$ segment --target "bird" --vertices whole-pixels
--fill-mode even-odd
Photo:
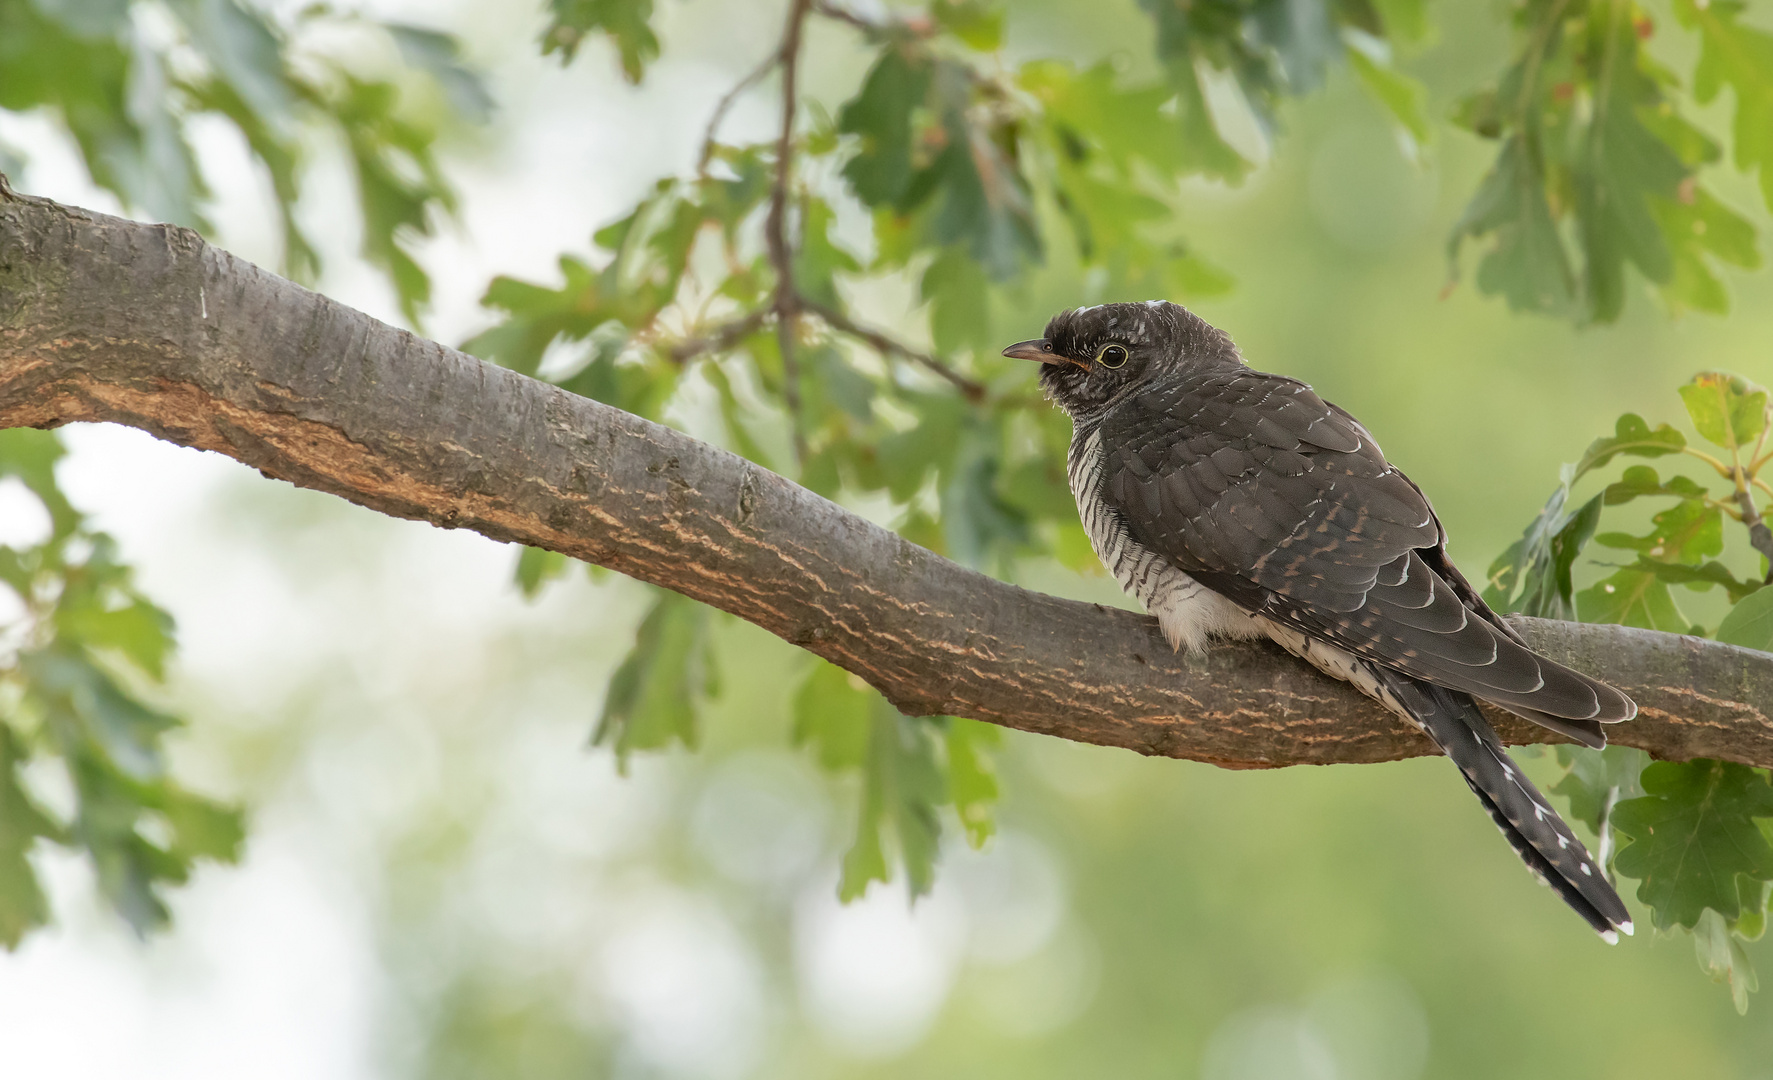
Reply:
[[[1637,705],[1624,693],[1535,652],[1493,611],[1449,559],[1447,533],[1422,490],[1387,460],[1371,433],[1347,411],[1324,400],[1306,382],[1249,368],[1230,336],[1179,304],[1156,300],[1073,308],[1052,317],[1042,336],[1004,348],[1007,357],[1041,362],[1042,390],[1073,419],[1067,474],[1083,525],[1102,564],[1157,621],[1172,649],[1199,652],[1213,639],[1268,638],[1321,671],[1349,683],[1428,736],[1453,763],[1522,861],[1610,944],[1634,929],[1628,909],[1581,841],[1509,755],[1476,701],[1483,700],[1590,747],[1606,746],[1602,725],[1632,719]]]

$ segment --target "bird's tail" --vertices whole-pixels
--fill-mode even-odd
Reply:
[[[1630,936],[1633,928],[1629,912],[1600,867],[1565,822],[1507,754],[1498,737],[1469,694],[1430,684],[1381,668],[1380,678],[1432,739],[1455,764],[1518,856],[1541,881],[1553,889],[1609,943],[1616,943],[1619,930]]]

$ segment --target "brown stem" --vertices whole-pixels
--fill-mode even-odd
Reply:
[[[668,349],[668,355],[674,363],[681,365],[698,356],[726,350],[758,329],[770,315],[770,309],[758,309],[738,318],[719,325],[709,332],[674,344]]]
[[[717,144],[717,136],[719,128],[731,106],[743,92],[758,82],[782,60],[782,54],[778,51],[773,53],[736,84],[721,98],[707,124],[697,165],[698,176],[705,177]]]
[[[111,421],[236,459],[270,477],[329,492],[384,513],[557,551],[675,590],[740,617],[859,675],[907,713],[962,715],[1048,735],[1239,767],[1386,760],[1434,752],[1432,745],[1367,699],[1265,643],[1220,644],[1199,657],[1172,653],[1148,616],[1026,591],[953,564],[752,463],[664,427],[395,329],[215,249],[184,228],[138,224],[34,199],[0,194],[0,427]],[[1773,656],[1712,641],[1629,628],[1520,619],[1519,629],[1541,652],[1620,686],[1641,704],[1639,719],[1609,728],[1612,739],[1672,760],[1706,757],[1773,766]],[[1545,731],[1499,717],[1511,741],[1545,741]]]
[[[802,297],[799,301],[802,310],[815,315],[834,330],[866,342],[877,351],[886,355],[896,355],[916,363],[939,375],[960,390],[973,403],[983,402],[986,394],[986,386],[960,373],[938,358],[907,346],[882,332],[860,325],[838,311]]]
[[[773,305],[777,322],[777,339],[783,367],[784,397],[790,417],[793,444],[797,463],[806,460],[806,450],[800,392],[800,377],[795,338],[799,299],[793,276],[792,254],[787,237],[787,203],[792,174],[794,129],[797,107],[797,80],[802,33],[811,0],[792,0],[778,59],[783,71],[783,101],[781,126],[776,149],[776,168],[765,227],[769,257],[777,276]]]
[[[1749,486],[1746,469],[1739,465],[1735,469],[1736,490],[1735,495],[1744,523],[1748,529],[1751,546],[1769,560],[1770,569],[1764,580],[1768,584],[1773,584],[1773,532],[1766,523],[1757,507]]]

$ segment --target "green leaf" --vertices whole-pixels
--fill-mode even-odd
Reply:
[[[1746,173],[1758,169],[1760,185],[1766,205],[1773,209],[1773,33],[1739,23],[1746,6],[1736,0],[1676,0],[1672,7],[1683,26],[1700,31],[1701,51],[1693,82],[1694,99],[1702,105],[1712,102],[1726,86],[1734,92],[1736,106],[1732,131],[1734,165]]]
[[[1603,499],[1596,495],[1572,514],[1564,510],[1575,471],[1566,465],[1564,481],[1551,495],[1541,512],[1517,540],[1491,565],[1484,597],[1497,610],[1516,611],[1537,617],[1569,619],[1576,612],[1572,571],[1575,560],[1592,537],[1599,519]]]
[[[480,124],[490,119],[494,108],[493,98],[481,78],[463,62],[459,44],[453,36],[428,29],[395,23],[383,24],[407,63],[429,73],[458,113],[473,123]]]
[[[620,771],[626,772],[628,757],[636,750],[661,749],[675,742],[693,750],[699,742],[697,699],[715,693],[716,677],[709,637],[709,613],[707,607],[673,592],[658,590],[658,598],[638,628],[635,646],[611,677],[604,706],[592,739],[593,745],[612,745]]]
[[[432,210],[453,210],[455,198],[434,156],[435,133],[401,114],[398,88],[390,83],[364,80],[344,73],[336,95],[321,99],[341,125],[355,171],[363,226],[362,253],[367,260],[387,273],[395,287],[403,315],[418,326],[419,311],[430,299],[430,279],[407,249],[417,240],[433,233]]]
[[[514,579],[525,599],[532,600],[536,598],[545,584],[565,575],[573,561],[561,553],[525,545],[520,551],[514,574]]]
[[[1739,580],[1720,562],[1713,560],[1697,565],[1661,562],[1641,558],[1636,566],[1647,570],[1669,584],[1681,584],[1697,591],[1706,591],[1716,584],[1724,587],[1732,604],[1762,589],[1763,583]]]
[[[64,641],[77,643],[86,647],[118,650],[158,682],[164,678],[166,660],[173,647],[173,624],[170,614],[144,600],[138,599],[128,605],[108,610],[101,608],[95,603],[59,604],[54,616],[58,637]]]
[[[28,797],[18,772],[29,756],[8,724],[0,720],[0,944],[9,950],[15,948],[27,932],[48,922],[49,907],[28,856],[38,837],[65,843],[65,833]]]
[[[1755,226],[1702,189],[1682,187],[1675,201],[1657,200],[1652,203],[1661,230],[1670,243],[1675,256],[1672,277],[1659,288],[1674,315],[1689,309],[1724,315],[1729,309],[1729,296],[1712,265],[1714,260],[1748,269],[1757,268],[1761,262]]]
[[[1693,929],[1696,957],[1700,966],[1714,982],[1728,985],[1734,1006],[1739,1015],[1745,1015],[1748,1007],[1748,994],[1758,990],[1758,976],[1742,944],[1722,915],[1707,907]]]
[[[1380,17],[1385,35],[1393,40],[1405,42],[1419,42],[1427,38],[1431,31],[1427,16],[1427,0],[1373,0],[1373,6]]]
[[[977,848],[993,833],[998,786],[989,755],[1002,736],[994,726],[957,718],[920,719],[903,716],[856,676],[820,660],[794,696],[794,744],[809,748],[827,771],[860,770],[862,783],[855,839],[844,857],[839,895],[846,902],[862,895],[872,881],[891,881],[894,862],[904,865],[913,898],[927,892],[932,884],[940,834],[939,807],[952,803],[970,842]]]
[[[995,559],[1005,559],[1027,545],[1031,536],[1025,514],[999,491],[1000,447],[995,434],[974,420],[964,427],[952,461],[944,470],[939,495],[942,523],[948,556],[968,566],[986,567]]]
[[[1773,588],[1761,588],[1737,602],[1723,619],[1716,632],[1717,640],[1748,648],[1773,653]]]
[[[1379,39],[1355,30],[1344,31],[1346,55],[1352,70],[1370,96],[1387,110],[1418,147],[1426,146],[1433,137],[1427,111],[1427,91],[1421,83],[1390,66],[1389,51]]]
[[[1703,499],[1708,494],[1704,488],[1687,477],[1679,475],[1672,476],[1664,483],[1655,468],[1641,465],[1627,467],[1619,480],[1609,485],[1603,492],[1605,505],[1621,505],[1639,497],[1658,496],[1671,496],[1684,499]]]
[[[1464,240],[1490,236],[1495,242],[1479,264],[1477,281],[1480,291],[1504,297],[1512,309],[1556,314],[1572,309],[1575,295],[1574,275],[1545,194],[1545,180],[1538,161],[1522,135],[1507,139],[1494,165],[1453,230],[1448,243],[1449,278],[1458,279],[1459,257]]]
[[[828,662],[816,660],[814,669],[802,684],[794,699],[793,741],[795,745],[811,748],[822,767],[830,771],[861,767],[867,755],[869,732],[875,694],[860,678]]]
[[[1599,534],[1594,539],[1597,544],[1618,549],[1636,550],[1649,560],[1697,565],[1707,557],[1721,554],[1723,549],[1722,515],[1720,510],[1690,498],[1652,516],[1653,530],[1642,538],[1614,532]]]
[[[1621,454],[1651,458],[1679,452],[1687,446],[1684,436],[1677,430],[1665,423],[1652,430],[1640,415],[1628,413],[1618,418],[1614,436],[1597,439],[1591,443],[1575,467],[1572,482],[1593,469],[1603,466]]]
[[[1693,624],[1680,612],[1669,592],[1667,583],[1651,571],[1635,567],[1626,567],[1576,595],[1576,605],[1580,621],[1634,626],[1674,633],[1689,633]]]
[[[1665,930],[1675,925],[1693,928],[1708,907],[1730,921],[1742,914],[1739,877],[1762,883],[1773,879],[1773,848],[1754,819],[1773,816],[1773,789],[1762,772],[1737,764],[1700,759],[1688,763],[1654,762],[1645,769],[1640,780],[1647,795],[1620,803],[1613,812],[1613,826],[1632,841],[1620,851],[1615,863],[1619,873],[1640,880],[1637,897],[1651,907],[1655,927]]]
[[[860,271],[860,265],[853,255],[836,245],[829,235],[835,215],[827,202],[809,196],[802,200],[799,243],[793,255],[793,275],[796,286],[803,295],[824,306],[839,309],[843,306],[836,287],[835,276],[838,272],[854,273]]]
[[[897,46],[885,49],[864,80],[861,90],[838,113],[838,130],[859,137],[859,149],[841,171],[853,192],[864,204],[873,207],[900,206],[912,181],[913,111],[924,106],[930,89],[931,66],[925,57],[909,55]]]
[[[1002,733],[996,725],[959,717],[949,719],[945,740],[948,769],[948,792],[970,844],[977,850],[995,833],[995,806],[999,796],[999,786],[989,753],[1001,745]]]
[[[876,696],[868,723],[868,737],[862,768],[862,790],[856,840],[844,857],[838,897],[846,903],[863,895],[871,881],[891,881],[888,852],[895,849],[905,870],[911,897],[926,895],[932,885],[941,829],[937,809],[946,799],[944,779],[937,758],[933,725],[928,721],[903,716]]]
[[[1043,120],[1054,130],[1063,157],[1080,165],[1100,161],[1121,177],[1131,176],[1135,161],[1143,161],[1164,175],[1187,171],[1189,164],[1188,148],[1165,107],[1176,96],[1173,88],[1160,84],[1123,85],[1112,64],[1106,61],[1080,71],[1065,61],[1045,59],[1027,62],[1017,74],[1018,85],[1041,103]]]
[[[283,46],[273,25],[258,11],[231,0],[174,0],[173,4],[199,53],[239,94],[257,114],[277,123],[290,116],[297,96],[284,76]]]
[[[616,48],[625,77],[630,83],[639,84],[647,65],[659,56],[660,44],[650,25],[654,0],[549,0],[551,20],[542,37],[543,55],[561,52],[563,62],[570,62],[585,38],[596,31],[606,34]]]
[[[1751,447],[1766,427],[1768,394],[1766,389],[1730,373],[1713,371],[1699,374],[1688,384],[1678,389],[1698,433],[1716,445],[1729,449]]]
[[[1624,301],[1624,266],[1629,262],[1654,283],[1668,282],[1675,268],[1669,244],[1657,220],[1652,199],[1674,199],[1689,170],[1672,148],[1648,129],[1638,116],[1638,108],[1653,108],[1660,101],[1654,80],[1638,68],[1639,40],[1631,19],[1622,8],[1595,6],[1589,13],[1594,48],[1608,53],[1593,83],[1593,112],[1572,165],[1575,216],[1585,260],[1583,277],[1590,319],[1605,322],[1617,319]]]
[[[62,755],[75,786],[76,808],[70,839],[90,855],[101,893],[140,935],[164,925],[168,918],[160,887],[187,881],[193,861],[199,857],[232,860],[237,854],[241,831],[239,812],[183,790],[165,775],[161,737],[178,722],[136,701],[102,669],[58,643],[20,656],[27,703],[43,718],[49,739]],[[140,826],[157,815],[173,833],[165,847],[145,837]]]
[[[935,0],[930,10],[937,22],[944,30],[974,50],[985,52],[995,51],[1002,46],[1005,12],[1002,4],[986,0]]]
[[[968,256],[964,249],[953,245],[944,247],[925,269],[921,279],[920,294],[928,304],[932,343],[937,354],[951,355],[967,350],[989,350],[995,341],[989,316],[988,280],[979,264]]]
[[[1603,814],[1611,804],[1639,797],[1644,794],[1638,778],[1651,760],[1642,750],[1620,746],[1609,746],[1601,750],[1559,744],[1556,748],[1557,757],[1567,770],[1563,778],[1550,789],[1551,793],[1569,799],[1569,816],[1585,823],[1595,834],[1600,832]]]

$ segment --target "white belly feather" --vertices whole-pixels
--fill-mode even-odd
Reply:
[[[1201,652],[1211,636],[1242,638],[1263,636],[1264,630],[1250,614],[1230,600],[1204,586],[1162,556],[1141,545],[1129,535],[1119,517],[1104,501],[1105,464],[1098,432],[1092,432],[1081,442],[1074,439],[1069,456],[1068,477],[1084,528],[1100,561],[1115,577],[1123,589],[1156,618],[1171,648]]]

